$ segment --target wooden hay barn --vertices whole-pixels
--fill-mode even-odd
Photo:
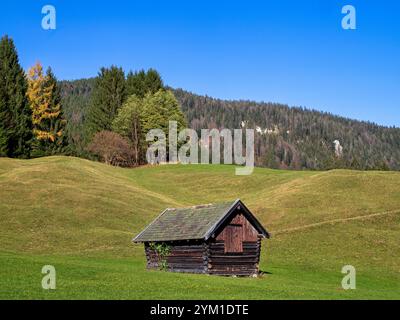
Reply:
[[[262,238],[269,238],[269,234],[250,211],[239,199],[233,202],[195,206],[187,208],[167,209],[160,214],[155,220],[132,240],[137,243],[144,243],[148,269],[164,269],[175,272],[184,272],[223,275],[250,276],[258,274]]]

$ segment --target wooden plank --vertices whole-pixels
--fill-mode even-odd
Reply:
[[[243,234],[242,225],[237,225],[229,224],[225,229],[225,251],[226,253],[235,252],[242,252],[243,250],[242,241],[243,243]]]
[[[261,240],[257,237],[253,237],[254,240],[250,241],[243,241],[242,246],[243,252],[240,253],[236,252],[235,253],[225,252],[225,245],[224,241],[217,239],[209,243],[208,258],[208,264],[207,268],[209,274],[222,275],[250,276],[258,273],[258,268],[261,246]]]
[[[208,247],[206,243],[194,244],[188,244],[175,244],[171,245],[169,254],[166,259],[167,270],[175,272],[177,271],[182,272],[205,273],[207,269],[207,257],[205,253]],[[161,260],[158,253],[149,246],[145,246],[146,257],[147,261],[147,267],[150,269],[159,269],[160,267]]]

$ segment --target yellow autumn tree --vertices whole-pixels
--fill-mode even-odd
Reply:
[[[40,154],[54,154],[61,151],[64,145],[64,141],[63,137],[65,124],[62,113],[61,104],[61,100],[56,80],[50,68],[44,76],[42,65],[39,62],[28,71],[28,87],[27,94],[32,112],[33,133],[36,141],[34,149]]]

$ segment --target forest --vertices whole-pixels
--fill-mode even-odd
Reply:
[[[255,150],[256,166],[285,169],[303,169],[324,170],[336,168],[342,168],[368,170],[400,170],[400,128],[379,126],[373,123],[354,120],[341,117],[319,111],[273,103],[260,103],[252,101],[228,101],[194,94],[181,89],[167,88],[174,93],[189,126],[200,133],[200,129],[225,128],[234,129],[247,127],[255,129],[256,146]],[[79,150],[83,150],[84,146],[78,143],[84,140],[82,136],[85,117],[91,101],[91,95],[95,82],[95,78],[72,81],[60,81],[63,103],[68,119],[69,133],[73,139],[73,144]]]
[[[27,158],[61,154],[97,160],[113,165],[128,167],[138,166],[146,163],[145,157],[147,146],[144,135],[152,128],[167,129],[169,120],[177,120],[179,128],[189,127],[200,133],[200,129],[233,129],[246,128],[255,130],[255,165],[264,167],[284,169],[300,169],[323,170],[342,168],[366,170],[400,170],[400,128],[382,126],[369,122],[354,120],[311,109],[268,102],[258,102],[246,100],[231,101],[202,96],[180,89],[175,89],[165,85],[160,74],[154,69],[125,72],[122,68],[115,66],[101,68],[96,78],[58,81],[50,67],[45,72],[39,62],[26,72],[20,66],[17,51],[12,39],[4,35],[0,42],[0,156]]]

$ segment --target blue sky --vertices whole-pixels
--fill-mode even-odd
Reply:
[[[290,1],[286,0],[262,1],[199,1],[118,1],[50,1],[1,1],[0,34],[8,34],[15,40],[22,65],[26,69],[38,60],[52,67],[59,79],[72,79],[95,76],[101,66],[118,65],[127,70],[153,67],[159,70],[167,84],[194,92],[220,98],[279,102],[326,111],[352,118],[372,121],[380,124],[400,126],[400,1],[352,0],[345,1],[327,0]],[[57,11],[57,30],[47,32],[41,28],[41,8],[47,4],[53,4]],[[346,3],[356,7],[357,30],[342,30],[341,25],[341,9]]]

